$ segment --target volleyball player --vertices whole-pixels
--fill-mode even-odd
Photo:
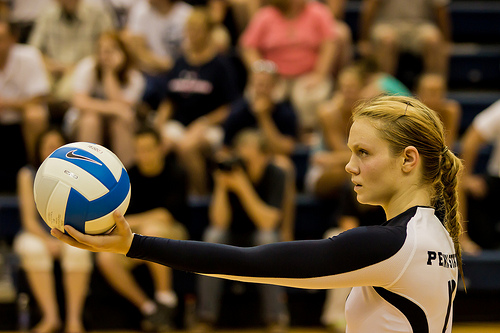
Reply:
[[[93,251],[110,251],[125,254],[130,257],[153,261],[179,269],[227,279],[313,289],[344,287],[354,287],[346,303],[347,332],[451,332],[452,304],[457,290],[458,270],[461,265],[459,241],[460,226],[457,213],[457,175],[461,168],[461,162],[444,144],[443,127],[437,115],[417,100],[406,97],[385,96],[373,99],[359,106],[354,112],[348,142],[352,154],[346,169],[350,174],[359,202],[382,206],[388,219],[383,225],[354,228],[330,239],[278,243],[248,248],[243,248],[189,241],[176,241],[133,234],[122,216],[115,214],[117,227],[110,235],[100,236],[82,235],[69,226],[65,228],[74,239],[53,229],[53,235],[69,244]]]

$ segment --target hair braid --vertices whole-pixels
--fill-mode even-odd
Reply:
[[[445,151],[441,159],[441,176],[435,188],[440,191],[436,193],[437,197],[436,210],[444,210],[444,218],[443,222],[445,227],[448,231],[454,243],[458,266],[461,275],[463,280],[463,275],[460,243],[459,238],[462,232],[460,220],[460,216],[458,212],[458,177],[463,167],[459,158],[449,151]]]

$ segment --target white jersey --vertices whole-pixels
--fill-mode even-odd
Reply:
[[[380,226],[361,227],[349,230],[337,236],[324,240],[285,242],[248,248],[189,241],[179,241],[135,235],[128,256],[157,262],[179,269],[196,272],[206,275],[241,281],[281,285],[299,288],[324,289],[354,287],[348,299],[346,307],[347,332],[451,332],[452,314],[452,305],[457,289],[458,270],[453,241],[440,221],[434,214],[434,209],[427,207],[413,207]]]

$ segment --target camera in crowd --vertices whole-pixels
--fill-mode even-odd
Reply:
[[[228,172],[234,170],[235,167],[244,167],[243,161],[240,157],[236,156],[232,156],[230,157],[225,159],[221,161],[216,162],[216,168],[222,171]]]

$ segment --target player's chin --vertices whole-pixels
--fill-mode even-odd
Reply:
[[[372,204],[372,200],[373,201],[362,188],[357,188],[359,189],[355,189],[355,191],[357,194],[357,201],[362,204]]]
[[[357,197],[357,201],[362,204],[367,204],[366,200],[363,197],[363,195],[360,195],[358,192],[356,199]]]

